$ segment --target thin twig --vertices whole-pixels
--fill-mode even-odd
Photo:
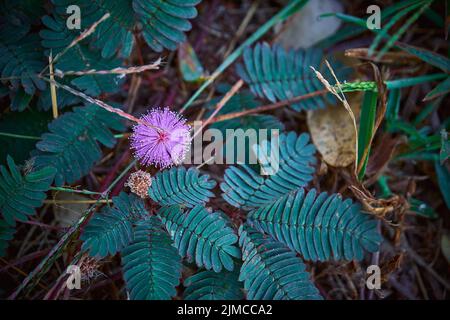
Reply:
[[[215,115],[217,115],[220,111],[226,104],[239,90],[243,85],[244,83],[242,79],[241,79],[233,85],[233,86],[220,101],[216,104],[214,112],[203,122],[201,128],[195,132],[193,137],[192,140],[211,122]]]
[[[110,203],[111,201],[110,199],[106,199],[104,200],[44,200],[44,204],[94,204],[98,202],[101,203]]]
[[[124,118],[129,120],[149,127],[159,131],[164,130],[159,127],[150,124],[125,112],[118,108],[115,108],[102,101],[95,98],[89,96],[82,92],[76,90],[66,85],[51,80],[44,77],[40,77],[44,80],[51,83],[56,85],[55,86],[63,89],[85,100],[90,103],[94,104],[112,113],[114,113]]]
[[[215,117],[210,120],[210,123],[220,122],[248,115],[261,113],[277,109],[281,107],[287,106],[292,104],[318,96],[327,94],[329,92],[326,90],[319,90],[321,91],[316,91],[300,96],[295,97],[291,99],[280,101],[276,103],[260,106],[255,108],[243,111],[231,113]]]
[[[93,23],[89,28],[84,31],[70,43],[67,47],[57,54],[53,60],[53,64],[54,63],[58,60],[70,49],[89,36],[93,33],[95,32],[95,30],[99,24],[106,20],[110,17],[109,13],[104,14],[99,20]],[[41,75],[45,72],[48,66],[42,70]]]
[[[120,67],[108,70],[99,70],[93,69],[81,71],[64,71],[56,70],[55,75],[61,78],[68,75],[82,76],[87,75],[99,75],[118,74],[123,75],[141,73],[150,70],[159,70],[161,63],[161,58],[158,58],[158,60],[151,64],[144,65],[140,66],[127,67],[127,68]]]

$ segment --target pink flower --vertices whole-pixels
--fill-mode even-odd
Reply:
[[[180,164],[184,158],[189,149],[191,139],[190,136],[190,126],[186,124],[186,120],[176,113],[171,111],[167,108],[163,109],[156,108],[140,118],[145,123],[139,123],[133,127],[133,133],[130,138],[131,142],[131,148],[135,151],[135,155],[143,165],[147,166],[153,164],[162,168],[168,167],[174,164]]]

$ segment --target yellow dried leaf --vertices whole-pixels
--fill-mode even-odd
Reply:
[[[326,163],[335,167],[345,167],[355,162],[355,148],[356,146],[354,125],[349,113],[341,103],[334,106],[328,106],[324,109],[308,111],[307,116],[307,122],[313,142]],[[358,95],[349,99],[349,103],[355,115],[359,115],[359,108],[361,97]]]

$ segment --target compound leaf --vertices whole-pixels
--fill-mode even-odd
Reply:
[[[232,228],[228,226],[228,222],[217,213],[211,213],[205,208],[201,206],[197,206],[185,213],[181,210],[179,206],[162,207],[158,213],[166,227],[180,255],[187,258],[190,262],[195,261],[198,267],[204,267],[208,270],[213,270],[218,273],[224,268],[227,270],[232,271],[234,267],[233,257],[240,258],[240,253],[238,249],[235,245],[238,239]]]
[[[121,254],[122,260],[122,265],[124,277],[131,300],[167,300],[176,295],[176,287],[179,283],[182,267],[181,258],[178,254],[177,250],[172,246],[172,242],[168,234],[163,230],[163,226],[157,217],[153,216],[139,222],[134,229],[134,241],[123,250]]]

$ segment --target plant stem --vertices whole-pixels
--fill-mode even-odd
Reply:
[[[7,137],[23,139],[34,140],[41,140],[41,138],[40,137],[24,135],[8,133],[4,132],[0,132],[0,136],[4,136]]]
[[[58,187],[51,187],[50,190],[66,192],[73,193],[78,193],[88,195],[100,195],[103,193],[91,191],[83,189],[84,190],[79,190],[70,188]]]

